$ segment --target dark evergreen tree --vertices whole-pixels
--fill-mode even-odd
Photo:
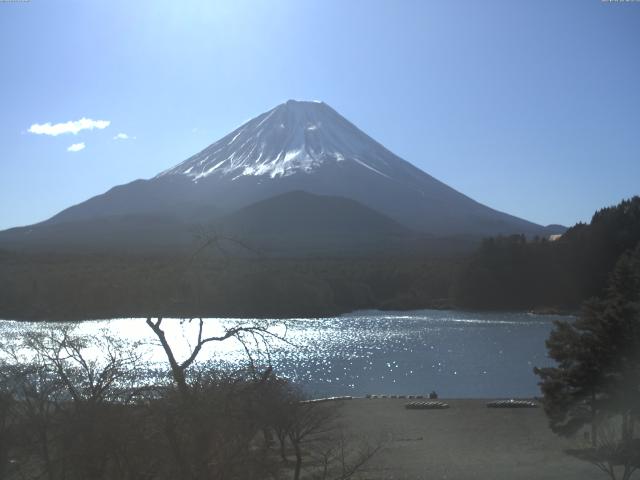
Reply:
[[[577,451],[577,455],[594,463],[616,479],[614,465],[623,467],[622,478],[627,479],[638,466],[640,459],[639,440],[634,439],[634,426],[640,418],[640,242],[634,250],[623,254],[618,261],[610,279],[605,298],[587,301],[579,318],[573,322],[557,322],[547,342],[549,356],[557,362],[557,366],[534,370],[541,379],[540,385],[544,398],[544,407],[553,431],[562,435],[572,435],[587,424],[591,426],[592,449]],[[615,439],[598,439],[599,427],[613,420],[620,426],[620,437]]]

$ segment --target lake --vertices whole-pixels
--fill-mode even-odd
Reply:
[[[259,362],[266,363],[269,357],[276,373],[299,382],[311,396],[383,394],[424,394],[434,390],[443,398],[529,397],[538,395],[537,378],[532,371],[533,367],[553,365],[546,355],[545,341],[551,331],[554,320],[571,318],[523,313],[482,313],[455,311],[421,310],[406,312],[361,311],[331,318],[278,320],[268,321],[270,329],[286,340],[269,339],[268,356],[263,343],[247,339],[247,346]],[[163,365],[164,355],[144,319],[115,319],[74,324],[78,333],[109,333],[133,342],[140,342],[148,362]],[[246,351],[240,343],[232,339],[222,343],[210,344],[201,353],[201,357],[228,369],[240,368],[247,364]],[[196,336],[195,323],[166,318],[162,324],[177,355],[184,357]],[[25,331],[46,328],[60,328],[59,324],[49,324],[0,320],[0,334],[4,343],[16,341]],[[205,319],[205,334],[218,334],[230,326],[252,322],[246,319]]]

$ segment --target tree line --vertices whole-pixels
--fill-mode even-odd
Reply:
[[[452,303],[464,308],[476,309],[553,310],[577,310],[582,302],[592,297],[602,295],[606,289],[608,278],[621,255],[633,248],[640,242],[640,197],[636,196],[617,205],[596,211],[589,224],[580,223],[569,229],[561,237],[554,241],[544,238],[528,239],[521,235],[485,239],[479,249],[466,260],[456,275],[452,287]]]
[[[274,258],[222,255],[212,250],[205,250],[194,256],[156,256],[40,254],[9,252],[0,253],[0,318],[34,320],[72,320],[153,316],[176,317],[264,317],[328,316],[360,309],[409,309],[446,304],[457,259],[424,257],[372,258]]]
[[[326,258],[314,257],[267,257],[236,250],[227,255],[210,248],[202,248],[194,255],[165,253],[156,255],[31,253],[0,250],[0,318],[35,320],[75,320],[99,318],[162,316],[290,317],[334,315],[360,309],[387,309],[456,308],[490,310],[576,311],[584,300],[603,293],[609,275],[619,257],[640,242],[640,196],[595,212],[590,224],[577,224],[556,240],[516,235],[484,239],[474,253],[467,254],[384,256]]]

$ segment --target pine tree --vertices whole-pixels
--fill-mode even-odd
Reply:
[[[634,426],[640,418],[640,243],[635,249],[624,254],[619,259],[613,272],[604,298],[592,300],[584,304],[582,314],[573,322],[557,322],[547,342],[549,356],[558,363],[553,367],[533,370],[541,379],[540,385],[544,396],[544,406],[552,431],[568,437],[587,425],[591,426],[592,449],[577,451],[576,455],[597,465],[615,479],[614,465],[623,466],[622,479],[629,478],[633,471],[640,466],[640,441],[634,439]],[[620,437],[612,442],[610,438],[600,441],[598,437],[599,426],[616,418],[620,426]]]

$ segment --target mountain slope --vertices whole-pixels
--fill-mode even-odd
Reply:
[[[312,194],[350,199],[395,221],[407,229],[440,237],[462,235],[479,237],[490,235],[520,233],[531,235],[545,235],[559,232],[489,208],[456,191],[400,158],[368,136],[326,104],[319,102],[288,101],[254,118],[192,157],[148,180],[139,180],[117,187],[63,211],[45,222],[10,234],[14,242],[17,235],[46,236],[51,226],[125,216],[136,216],[142,223],[146,217],[170,216],[180,225],[207,224],[257,202],[292,191],[304,191]],[[0,233],[0,243],[6,236]]]
[[[188,223],[172,215],[150,214],[123,214],[60,222],[46,222],[31,226],[15,228],[0,232],[0,245],[4,248],[15,250],[42,250],[68,253],[77,252],[105,252],[126,253],[155,252],[173,250],[177,248],[195,250],[196,246],[197,225]]]
[[[272,197],[240,209],[221,220],[218,225],[219,230],[260,250],[281,255],[310,254],[328,254],[333,255],[356,254],[360,255],[383,251],[415,248],[420,237],[395,221],[353,200],[340,197],[322,196],[300,191],[294,191]]]
[[[391,219],[350,199],[310,194],[303,191],[293,191],[270,198],[243,208],[224,218],[221,225],[232,231],[250,234],[267,234],[288,235],[303,230],[305,234],[314,235],[329,232],[340,235],[358,232],[367,235],[384,235],[393,236],[410,234],[409,230]]]

